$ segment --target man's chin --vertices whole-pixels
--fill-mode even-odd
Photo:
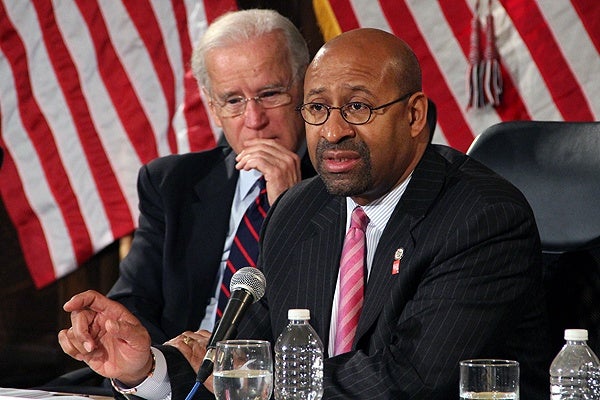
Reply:
[[[366,183],[351,176],[343,176],[339,174],[326,174],[321,176],[325,184],[327,190],[331,195],[342,196],[355,196],[359,195],[365,191],[367,187]]]

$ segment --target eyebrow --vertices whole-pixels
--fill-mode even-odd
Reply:
[[[316,89],[312,89],[306,93],[306,96],[317,95],[322,93],[326,90],[323,88],[318,88]]]
[[[266,91],[275,89],[280,90],[287,90],[291,85],[287,86],[283,84],[278,82],[279,83],[274,83],[268,84],[259,88],[256,93],[260,93]],[[243,92],[237,91],[229,91],[217,96],[218,99],[225,100],[233,96],[237,96],[244,97]]]
[[[374,96],[373,92],[370,89],[363,85],[356,85],[344,84],[342,88],[345,90],[348,90],[350,94],[351,93],[361,92],[371,96]],[[309,90],[306,94],[307,98],[309,96],[318,95],[323,93],[327,90],[323,87],[319,87],[321,88],[316,88]]]

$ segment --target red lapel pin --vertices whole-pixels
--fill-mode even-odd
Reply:
[[[400,266],[400,262],[402,258],[404,253],[404,249],[402,248],[398,248],[395,253],[394,255],[394,259],[392,269],[392,275],[398,274],[399,272]]]

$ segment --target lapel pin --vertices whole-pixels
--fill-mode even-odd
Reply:
[[[404,250],[403,248],[399,248],[395,251],[394,258],[392,269],[392,275],[398,274],[399,273],[400,265],[400,261],[402,258],[404,254]]]

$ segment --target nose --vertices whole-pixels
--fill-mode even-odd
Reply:
[[[265,127],[268,123],[268,118],[266,114],[265,110],[259,102],[254,100],[255,99],[250,99],[246,104],[246,108],[244,114],[244,122],[246,127],[257,130]]]
[[[332,109],[330,115],[328,119],[321,127],[321,136],[326,140],[331,143],[337,143],[347,137],[351,137],[355,136],[353,125],[352,125],[345,121],[342,117],[339,109]]]

